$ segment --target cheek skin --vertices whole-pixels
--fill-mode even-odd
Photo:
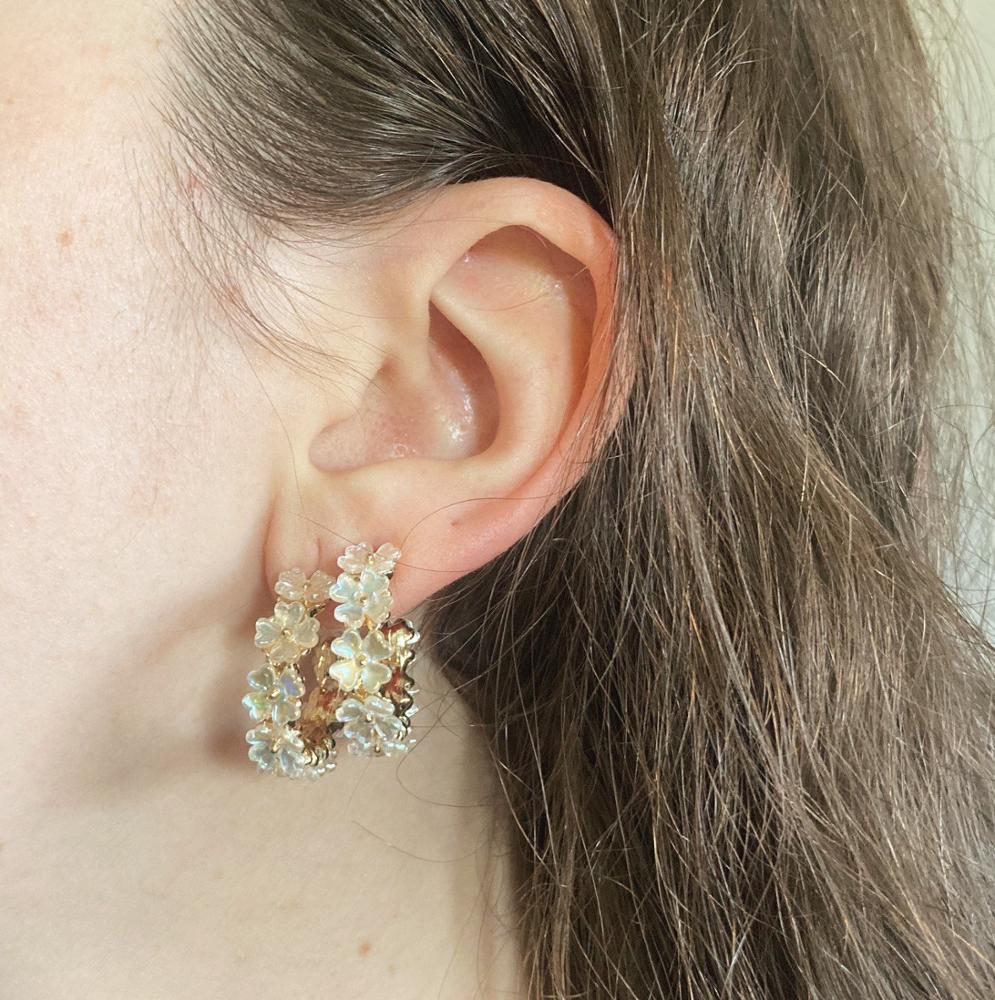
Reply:
[[[17,620],[18,643],[0,656],[0,673],[28,660],[61,663],[106,639],[108,629],[131,633],[194,627],[223,615],[246,599],[231,580],[255,588],[256,540],[268,505],[265,398],[232,336],[205,323],[195,324],[184,288],[171,268],[165,240],[157,234],[152,127],[156,115],[147,100],[160,29],[145,3],[28,3],[26,14],[0,0],[0,249],[0,553],[0,608],[8,623]]]

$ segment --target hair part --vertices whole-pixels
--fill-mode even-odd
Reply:
[[[517,835],[522,929],[532,993],[544,997],[989,999],[995,992],[993,648],[938,572],[955,483],[941,473],[936,399],[954,363],[950,308],[954,228],[943,121],[920,38],[904,0],[829,5],[816,0],[402,0],[203,0],[175,13],[179,47],[168,115],[184,157],[218,200],[220,214],[264,231],[369,223],[441,186],[505,174],[541,178],[581,196],[609,221],[619,242],[615,327],[620,355],[635,373],[622,421],[578,485],[515,547],[431,599],[424,629],[448,674],[484,722]]]

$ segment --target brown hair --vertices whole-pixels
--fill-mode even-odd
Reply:
[[[183,153],[209,181],[229,217],[293,227],[374,219],[441,185],[501,175],[541,177],[587,199],[618,235],[616,328],[621,354],[636,373],[622,422],[579,483],[520,544],[432,599],[427,627],[443,665],[486,725],[508,804],[520,832],[520,904],[533,995],[545,997],[932,998],[987,1000],[995,995],[993,649],[939,573],[953,481],[939,469],[937,399],[952,365],[950,287],[954,233],[943,126],[921,41],[904,0],[202,0],[175,15],[182,49],[169,115]]]

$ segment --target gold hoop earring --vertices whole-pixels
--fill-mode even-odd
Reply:
[[[297,568],[281,573],[274,588],[278,599],[272,616],[256,621],[255,645],[266,653],[266,663],[248,674],[249,689],[242,701],[254,725],[246,734],[248,756],[261,771],[293,778],[316,778],[336,767],[336,738],[345,737],[349,753],[356,756],[394,756],[405,752],[416,742],[410,735],[411,717],[419,710],[412,697],[419,692],[408,672],[420,634],[407,618],[388,618],[394,601],[388,586],[401,552],[388,542],[374,550],[366,542],[348,546],[336,562],[341,571],[335,580],[321,569],[309,576]],[[329,602],[337,603],[332,617],[344,627],[339,635],[322,640],[319,617]],[[307,692],[302,670],[310,660],[315,683]]]

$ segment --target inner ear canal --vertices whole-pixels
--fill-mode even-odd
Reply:
[[[341,470],[411,456],[443,460],[469,457],[485,450],[495,439],[499,419],[497,390],[491,372],[475,345],[430,302],[426,363],[415,372],[390,359],[367,387],[357,412],[348,419],[325,428],[314,442],[311,457],[324,468]]]

